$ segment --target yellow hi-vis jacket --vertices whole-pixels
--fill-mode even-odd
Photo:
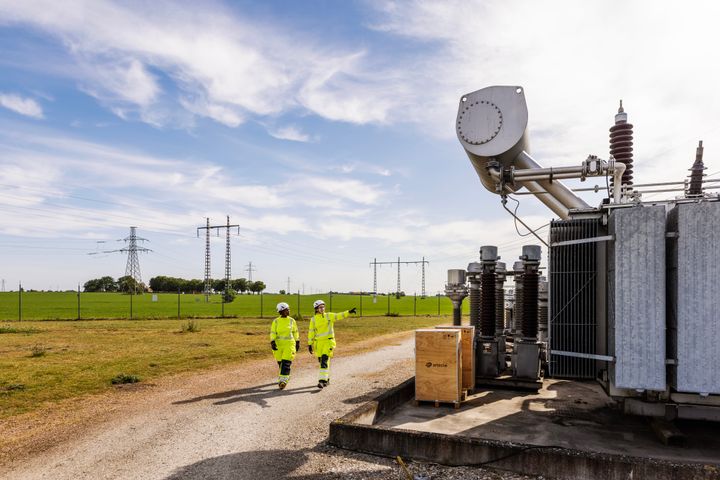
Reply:
[[[313,346],[313,351],[318,358],[324,355],[332,357],[336,342],[334,336],[334,325],[335,321],[344,319],[349,316],[349,310],[344,312],[336,313],[327,312],[323,314],[316,313],[310,320],[308,336],[308,344]]]
[[[277,348],[273,353],[276,361],[287,360],[293,361],[296,351],[295,344],[300,338],[296,321],[291,316],[286,317],[277,317],[272,323],[270,333],[270,340],[276,342]]]

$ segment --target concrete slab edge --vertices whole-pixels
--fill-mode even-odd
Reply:
[[[618,480],[632,478],[650,478],[660,480],[720,479],[720,464],[681,463],[670,462],[649,458],[604,454],[550,446],[541,446],[383,427],[375,424],[380,418],[414,397],[414,377],[376,397],[330,424],[329,444],[342,448],[386,457],[400,457],[454,466],[466,465],[485,466],[530,475],[542,475],[546,477],[564,479],[589,479]]]

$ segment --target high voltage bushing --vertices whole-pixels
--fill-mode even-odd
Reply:
[[[521,321],[522,339],[537,341],[538,321],[538,297],[539,269],[541,250],[540,246],[532,245],[527,246],[523,246],[523,254],[521,257],[524,269],[522,281],[523,291],[523,311]]]
[[[480,275],[482,271],[482,264],[478,262],[471,262],[467,268],[467,279],[469,283],[470,313],[470,324],[475,327],[476,335],[479,335],[480,331],[480,313],[481,307],[480,288]]]
[[[523,286],[522,281],[524,268],[522,261],[518,261],[513,263],[514,282],[515,282],[513,322],[512,327],[512,336],[518,336],[521,326],[520,324],[523,313]]]
[[[445,294],[450,298],[453,305],[453,325],[458,326],[462,324],[462,301],[468,294],[468,289],[466,285],[466,271],[461,269],[450,269],[448,272],[448,282],[445,287]]]
[[[493,246],[483,246],[480,250],[482,268],[481,279],[481,301],[480,324],[482,337],[493,337],[495,333],[496,302],[496,278],[497,248]]]
[[[496,289],[496,294],[495,335],[498,336],[502,336],[504,331],[505,323],[505,298],[504,285],[506,278],[506,264],[503,262],[496,262],[496,281],[495,285]]]

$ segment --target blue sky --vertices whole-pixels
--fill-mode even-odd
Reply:
[[[262,2],[15,2],[0,0],[0,277],[8,288],[66,289],[101,275],[123,276],[126,259],[119,254],[87,254],[120,247],[132,224],[154,252],[140,256],[143,280],[158,275],[202,278],[205,244],[194,232],[209,216],[214,224],[224,223],[226,214],[242,228],[232,240],[233,277],[241,277],[250,260],[272,292],[286,287],[311,291],[372,289],[371,261],[428,259],[427,290],[442,290],[447,268],[464,268],[483,244],[499,245],[502,258],[512,264],[528,239],[519,237],[497,197],[483,189],[457,140],[453,126],[461,95],[494,84],[523,85],[528,100],[531,153],[545,166],[578,164],[590,153],[607,158],[607,132],[621,97],[635,127],[635,182],[679,180],[686,176],[698,139],[704,140],[709,175],[719,171],[720,98],[714,46],[720,43],[716,2],[699,2],[683,7],[671,2],[654,2],[652,10],[643,2],[358,1]],[[521,197],[520,216],[533,226],[546,224],[553,215],[531,197]],[[420,291],[420,267],[402,266],[403,290]],[[223,276],[224,238],[213,239],[213,277]],[[379,291],[395,290],[396,270],[385,267],[378,272]],[[589,195],[586,201],[597,205],[601,197]]]

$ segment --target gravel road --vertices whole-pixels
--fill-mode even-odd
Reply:
[[[412,376],[412,338],[404,335],[391,344],[369,352],[339,354],[332,362],[332,384],[322,391],[316,388],[316,362],[304,351],[295,363],[291,382],[284,391],[278,391],[275,382],[276,370],[269,353],[267,360],[198,374],[179,376],[148,386],[131,387],[96,399],[94,407],[77,407],[88,418],[73,429],[54,428],[45,433],[58,440],[38,437],[36,453],[24,456],[10,455],[0,466],[0,478],[25,479],[254,479],[407,479],[400,468],[393,460],[336,449],[325,444],[330,422],[386,389]],[[413,474],[426,474],[432,479],[527,479],[531,477],[480,468],[453,468],[421,463],[408,463]]]

